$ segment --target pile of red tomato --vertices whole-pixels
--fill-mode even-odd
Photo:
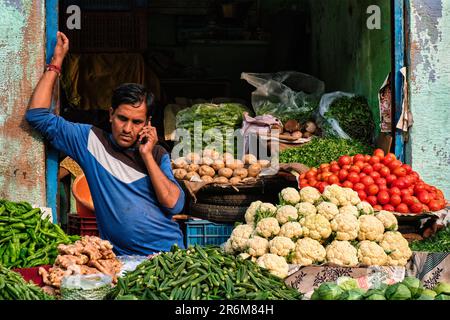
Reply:
[[[411,166],[404,164],[392,153],[385,154],[382,149],[376,149],[372,156],[359,154],[352,156],[342,156],[336,161],[326,164],[321,164],[319,168],[312,168],[300,176],[299,187],[313,186],[323,193],[326,186],[334,184],[350,188],[358,192],[360,199],[369,203],[377,210],[384,210],[402,213],[418,213],[442,210],[446,205],[445,198],[441,190],[427,184],[421,180],[419,174],[412,170]]]

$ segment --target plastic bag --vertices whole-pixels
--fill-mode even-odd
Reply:
[[[107,294],[111,291],[112,287],[112,277],[108,275],[99,273],[95,274],[83,275],[79,274],[63,277],[61,284],[61,298],[64,300],[102,300],[106,298]]]
[[[240,78],[246,80],[250,84],[257,88],[252,94],[252,105],[256,115],[269,114],[279,118],[283,122],[293,119],[303,122],[311,119],[319,104],[320,98],[324,92],[325,86],[323,82],[316,78],[307,74],[293,71],[287,71],[275,73],[242,73]]]
[[[350,98],[356,96],[351,93],[342,92],[338,91],[336,92],[328,93],[323,95],[320,100],[319,112],[319,116],[317,117],[316,122],[322,129],[324,133],[324,136],[335,136],[346,139],[351,139],[351,137],[345,133],[343,129],[340,126],[338,121],[333,118],[328,118],[324,116],[329,109],[334,100],[341,97],[348,97]]]

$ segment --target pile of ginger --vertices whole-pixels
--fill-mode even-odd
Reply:
[[[58,249],[59,254],[57,257],[53,266],[48,271],[43,268],[39,268],[39,273],[43,278],[43,280],[46,285],[43,289],[50,294],[56,294],[60,291],[62,277],[79,274],[83,275],[103,273],[112,277],[113,283],[117,283],[117,275],[121,269],[121,264],[112,250],[112,246],[110,242],[94,236],[85,236],[80,240],[77,241],[73,244],[69,245],[59,244]]]

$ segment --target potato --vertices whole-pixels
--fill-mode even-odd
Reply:
[[[259,159],[258,164],[260,164],[262,168],[266,168],[270,167],[270,160],[260,160]]]
[[[199,168],[199,170],[198,172],[200,176],[208,175],[209,176],[214,177],[215,173],[214,169],[209,166],[205,165],[203,165]]]
[[[225,177],[221,176],[219,177],[214,178],[214,183],[222,184],[227,183],[230,181]]]
[[[214,162],[214,160],[208,157],[203,157],[201,160],[200,164],[203,165],[211,166]]]
[[[187,166],[187,171],[190,172],[196,172],[198,171],[200,166],[197,164],[192,163]]]
[[[233,170],[229,168],[224,168],[220,169],[218,173],[220,177],[221,176],[226,178],[230,178],[233,174]]]
[[[173,167],[176,169],[186,169],[188,165],[188,163],[184,157],[179,157],[181,158],[174,159],[173,162]]]
[[[187,173],[188,172],[184,169],[175,169],[174,168],[173,173],[176,179],[181,180],[183,180],[185,177]]]
[[[216,159],[212,165],[212,167],[215,171],[219,172],[218,171],[221,169],[225,167],[225,162],[224,164],[223,160],[217,159],[217,161]]]
[[[241,178],[242,179],[246,178],[248,175],[248,170],[244,168],[238,168],[233,171],[233,176],[236,177],[236,176]]]
[[[309,122],[306,122],[305,126],[305,130],[310,133],[311,133],[311,134],[315,132],[317,128],[316,124],[312,121],[307,121]]]
[[[197,172],[191,171],[192,172],[188,172],[185,177],[185,181],[186,180],[192,181],[191,180],[194,176],[198,178],[200,178],[200,177]]]
[[[226,167],[229,168],[233,170],[245,167],[243,161],[236,159],[231,162],[226,162]]]
[[[214,178],[208,175],[205,175],[201,177],[201,180],[205,182],[210,183],[214,181]]]
[[[250,165],[248,169],[248,176],[251,177],[257,177],[261,171],[262,168],[260,164],[256,163],[251,165]]]
[[[304,134],[303,132],[303,138],[308,138],[312,136],[313,136],[313,134],[309,132],[305,132]]]
[[[243,160],[245,164],[251,164],[249,165],[253,164],[257,162],[257,157],[252,154],[246,154],[245,156],[244,154],[244,158]]]
[[[234,178],[233,176],[230,180],[229,178],[229,182],[233,185],[236,185],[240,183],[241,182],[241,178],[236,176]]]
[[[301,131],[296,131],[292,133],[291,134],[292,137],[297,139],[302,138],[303,135]]]
[[[186,159],[189,163],[199,164],[201,159],[200,155],[196,154],[198,153],[192,153],[192,152],[187,154]]]
[[[224,162],[226,163],[229,162],[233,162],[234,160],[234,156],[230,153],[224,153],[222,157]]]

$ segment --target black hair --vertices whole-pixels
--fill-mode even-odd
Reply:
[[[151,115],[150,114],[150,108],[153,102],[154,98],[153,94],[146,89],[143,85],[135,83],[123,83],[114,89],[112,96],[111,102],[111,106],[114,112],[121,104],[129,104],[136,107],[140,105],[144,101],[146,101],[147,112],[147,116]]]

